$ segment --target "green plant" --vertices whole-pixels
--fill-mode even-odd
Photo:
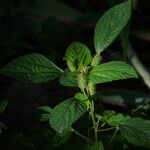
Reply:
[[[90,146],[89,147],[90,150],[103,150],[106,145],[114,140],[119,138],[123,141],[127,140],[128,142],[138,146],[142,146],[150,149],[150,131],[149,133],[150,125],[150,121],[139,118],[135,118],[118,113],[110,110],[100,111],[100,114],[95,108],[96,97],[97,93],[96,88],[96,84],[131,78],[137,78],[138,76],[135,70],[128,64],[124,62],[118,61],[113,61],[105,63],[101,63],[102,52],[111,44],[126,25],[129,20],[131,16],[131,1],[129,0],[113,7],[104,14],[100,19],[97,24],[95,28],[94,39],[94,43],[96,54],[92,57],[91,53],[88,47],[82,43],[76,42],[72,43],[68,48],[65,54],[65,58],[67,63],[68,68],[63,71],[52,62],[44,56],[40,54],[35,53],[26,55],[18,58],[14,60],[5,66],[1,71],[2,74],[10,76],[18,80],[25,82],[39,83],[46,82],[50,81],[54,79],[59,78],[60,83],[64,86],[71,87],[78,87],[82,91],[77,93],[72,97],[67,99],[59,104],[53,109],[47,106],[43,106],[39,108],[44,112],[41,117],[41,121],[48,121],[50,125],[57,133],[62,139],[61,143],[64,143],[70,136],[72,132],[78,135],[89,142]],[[92,124],[89,130],[91,134],[87,137],[75,130],[72,126],[83,114],[88,113]],[[111,131],[111,138],[107,141],[108,143],[103,142],[103,137],[102,139],[103,132],[108,132]],[[94,134],[94,139],[91,132],[92,130]]]

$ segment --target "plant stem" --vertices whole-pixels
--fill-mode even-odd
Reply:
[[[109,142],[110,144],[112,142],[116,135],[118,131],[118,127],[117,127],[112,137]]]
[[[109,128],[98,130],[98,132],[103,132],[111,130],[116,129],[116,127],[113,127]]]
[[[93,124],[95,135],[95,142],[97,142],[97,125],[95,120],[94,111],[94,103],[92,99],[91,104],[90,112]]]
[[[89,142],[94,143],[94,142],[83,135],[74,129],[73,128],[70,130],[82,138]]]

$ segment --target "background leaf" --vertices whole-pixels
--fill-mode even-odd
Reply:
[[[6,108],[7,104],[7,101],[0,101],[0,114],[3,113]]]
[[[66,131],[68,132],[64,132],[63,134],[56,133],[53,137],[52,140],[53,142],[52,141],[53,145],[53,146],[58,147],[63,144],[71,137],[72,133],[71,131]]]
[[[69,99],[64,101],[57,105],[53,110],[51,114],[51,116],[49,122],[52,128],[56,130],[57,132],[61,134],[65,132],[70,129],[71,125],[84,114],[87,110],[85,105],[78,100],[75,99],[75,98],[71,98]]]
[[[128,141],[129,142],[135,145],[144,147],[149,148],[150,148],[150,121],[142,119],[143,118],[131,118],[126,120],[120,124],[120,129],[122,136],[124,136]]]
[[[124,79],[131,78],[136,78],[138,77],[136,72],[135,71],[132,67],[133,66],[131,66],[124,62],[118,61],[113,61],[111,62],[105,63],[95,67],[91,70],[90,75],[90,80],[91,82],[97,84],[95,83],[100,83],[111,82],[111,81]]]
[[[42,17],[50,17],[50,16],[62,18],[65,20],[67,20],[71,21],[79,18],[83,16],[83,14],[77,10],[62,2],[57,0],[35,0],[37,1],[27,2],[25,1],[18,9],[17,11],[20,12],[25,12],[23,11],[27,12],[34,13],[41,16]]]
[[[65,57],[67,61],[67,63],[71,71],[74,71],[84,66],[88,66],[86,65],[90,64],[92,58],[89,48],[85,45],[81,43],[77,42],[75,42],[71,44],[68,48],[65,54]]]
[[[34,54],[30,54],[23,56],[20,57],[7,64],[1,71],[2,74],[10,76],[18,80],[26,82],[30,82],[37,83],[46,82],[54,79],[60,76],[62,72],[63,71],[59,68],[57,66],[44,56],[36,53],[32,53]]]
[[[130,0],[124,2],[119,5],[113,7],[104,14],[100,19],[97,24],[95,28],[94,41],[95,48],[97,52],[101,52],[102,51],[110,45],[122,29],[124,28],[128,21],[131,15],[131,4]]]

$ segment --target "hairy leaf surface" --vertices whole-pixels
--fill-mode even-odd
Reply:
[[[91,70],[90,75],[90,80],[91,82],[96,84],[99,83],[112,82],[110,81],[125,79],[132,78],[136,78],[138,77],[137,74],[133,68],[133,67],[128,64],[124,62],[118,61],[113,61],[111,62],[105,63],[95,67]]]
[[[147,147],[145,148],[150,148],[150,121],[142,119],[143,118],[131,118],[127,120],[125,120],[125,121],[121,123],[120,128],[121,133],[128,141],[129,142],[138,146]]]
[[[87,110],[85,104],[84,104],[78,100],[75,99],[75,98],[71,98],[69,99],[64,101],[57,105],[53,110],[51,114],[51,116],[49,122],[52,128],[56,130],[60,134],[65,132],[70,129],[72,124],[80,118]]]
[[[65,54],[65,57],[67,61],[67,63],[71,71],[74,71],[81,68],[81,67],[86,66],[91,63],[92,58],[89,48],[85,45],[81,43],[75,42],[71,44],[68,48]]]
[[[130,0],[127,1],[122,3],[118,5],[113,7],[106,12],[100,19],[97,24],[95,28],[94,41],[95,48],[97,52],[101,52],[102,51],[110,45],[117,36],[122,29],[124,28],[128,21],[131,15],[131,4]]]
[[[40,83],[49,81],[54,79],[60,76],[62,72],[63,71],[59,68],[57,66],[44,56],[40,54],[34,53],[33,54],[29,54],[24,56],[22,56],[16,59],[9,63],[0,71],[2,74],[10,76],[18,80],[26,82]]]

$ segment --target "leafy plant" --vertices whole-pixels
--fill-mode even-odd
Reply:
[[[67,140],[70,136],[72,132],[78,135],[85,140],[86,140],[90,143],[89,150],[103,150],[106,145],[100,133],[111,131],[111,137],[108,142],[111,143],[117,136],[121,136],[124,142],[128,141],[130,143],[140,146],[144,147],[149,148],[150,134],[149,135],[150,125],[150,121],[139,118],[135,118],[118,113],[108,110],[98,113],[95,108],[96,96],[97,95],[96,86],[97,84],[102,83],[131,78],[138,78],[137,74],[133,67],[125,62],[119,61],[112,61],[104,63],[101,62],[102,53],[117,37],[121,30],[125,27],[131,16],[131,1],[129,0],[113,7],[106,12],[100,19],[97,24],[95,28],[94,39],[94,44],[96,53],[93,57],[87,46],[79,42],[75,42],[70,45],[66,51],[65,55],[65,59],[67,63],[67,67],[64,71],[58,67],[43,55],[35,53],[29,54],[18,58],[14,60],[1,69],[1,74],[7,75],[24,82],[41,83],[50,81],[54,79],[59,78],[60,83],[64,86],[71,87],[78,87],[80,91],[70,98],[60,103],[56,106],[53,109],[47,106],[43,106],[39,108],[44,112],[41,116],[41,121],[48,121],[50,126],[58,133],[59,137],[62,137],[62,143]],[[84,136],[73,128],[73,124],[81,117],[85,114],[87,113],[92,123],[92,125],[89,130],[90,131],[92,130],[94,134],[94,139],[92,134],[88,137]]]

